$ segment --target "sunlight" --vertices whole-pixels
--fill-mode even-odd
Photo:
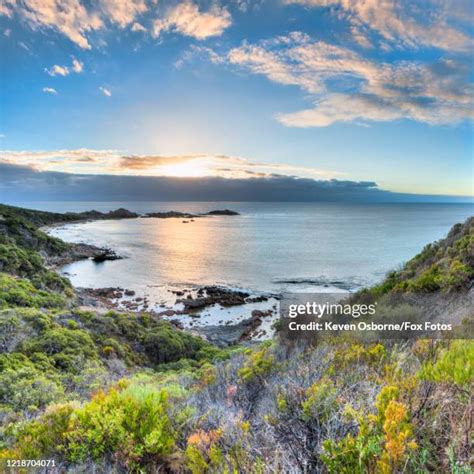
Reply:
[[[160,176],[183,177],[200,177],[205,176],[210,174],[210,170],[206,164],[199,160],[195,160],[193,161],[188,161],[180,163],[160,166],[160,167],[155,169]]]

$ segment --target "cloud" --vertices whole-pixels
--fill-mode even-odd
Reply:
[[[102,93],[103,95],[107,97],[111,97],[112,95],[111,91],[108,89],[104,87],[100,86],[99,89]]]
[[[100,5],[107,19],[118,24],[122,29],[133,22],[134,22],[135,18],[147,11],[147,6],[144,0],[101,0]]]
[[[73,59],[72,64],[72,70],[76,73],[81,73],[83,70],[83,63],[76,59]]]
[[[184,1],[167,10],[164,16],[155,20],[153,24],[153,36],[158,37],[164,32],[171,31],[175,31],[183,35],[192,37],[201,40],[214,36],[220,36],[231,24],[231,15],[226,9],[215,4],[211,9],[206,12],[201,12],[198,6],[191,1]]]
[[[57,91],[53,88],[49,87],[45,87],[41,90],[45,93],[56,95],[57,93]]]
[[[120,154],[113,150],[94,150],[83,148],[82,149],[68,150],[32,151],[0,150],[0,163],[14,164],[33,168],[37,170],[47,170],[53,168],[63,170],[68,170],[70,166],[79,163],[87,163],[102,164],[119,158]]]
[[[137,22],[134,22],[131,28],[132,31],[135,32],[145,32],[147,31],[145,27],[141,24]]]
[[[393,193],[379,189],[376,183],[370,181],[320,180],[287,176],[255,176],[242,179],[237,178],[207,177],[189,178],[99,175],[61,173],[48,171],[38,171],[28,166],[0,162],[0,202],[31,201],[64,201],[65,197],[71,201],[203,201],[320,202],[430,202],[456,201],[454,197],[428,196]]]
[[[53,65],[50,69],[45,68],[45,72],[46,72],[51,76],[53,77],[59,75],[64,77],[65,76],[69,75],[69,68],[66,66]]]
[[[310,7],[331,8],[334,15],[349,22],[352,33],[357,42],[363,46],[368,47],[372,45],[372,41],[379,38],[368,37],[374,32],[379,35],[380,40],[393,47],[414,48],[421,46],[428,46],[450,51],[469,51],[473,44],[472,39],[462,31],[458,24],[464,18],[472,17],[472,5],[465,1],[447,2],[440,0],[426,0],[418,5],[412,2],[406,2],[370,0],[284,0],[288,4],[298,4]]]
[[[240,157],[215,154],[195,154],[170,156],[156,155],[132,155],[123,153],[116,150],[93,150],[84,148],[72,150],[28,151],[0,151],[0,162],[30,166],[37,170],[49,170],[100,174],[107,173],[124,175],[125,174],[157,176],[216,176],[228,178],[247,178],[251,174],[258,174],[268,176],[275,174],[281,174],[322,179],[329,179],[339,177],[344,174],[337,171],[279,163],[256,162]]]
[[[122,28],[134,22],[135,18],[147,11],[147,6],[144,0],[100,0],[91,3],[95,8],[91,7],[89,2],[78,0],[4,0],[0,6],[0,14],[11,18],[15,13],[34,30],[50,29],[61,33],[82,49],[91,49],[89,35],[94,32],[105,28],[106,23],[116,24]]]
[[[63,76],[63,77],[67,76],[72,72],[77,73],[81,73],[83,70],[83,63],[78,60],[73,58],[71,66],[66,66],[54,65],[50,68],[45,68],[45,72],[51,76]]]
[[[91,47],[86,35],[91,32],[99,29],[103,26],[103,22],[97,12],[88,11],[84,5],[78,0],[24,0],[20,1],[12,0],[5,0],[0,10],[0,14],[11,17],[15,13],[26,22],[34,29],[50,29],[55,30],[63,34],[80,47],[84,49],[90,49]]]
[[[134,155],[130,156],[125,156],[121,157],[118,165],[120,169],[129,170],[145,170],[158,167],[179,164],[189,162],[195,159],[200,155],[176,156],[141,156]]]
[[[473,118],[474,94],[469,58],[459,56],[455,59],[444,57],[431,62],[405,61],[384,62],[380,60],[372,60],[352,50],[320,41],[314,41],[307,35],[300,32],[294,32],[287,35],[253,44],[245,43],[223,55],[210,57],[211,61],[238,66],[280,84],[296,86],[314,98],[313,108],[295,112],[278,114],[277,118],[282,124],[295,127],[327,126],[336,122],[367,121],[389,121],[399,119],[410,119],[431,124],[449,124]]]

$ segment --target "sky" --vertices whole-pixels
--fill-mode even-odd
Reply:
[[[97,182],[97,175],[137,177],[126,183],[144,183],[156,177],[175,183],[195,183],[222,188],[246,184],[268,190],[286,181],[299,188],[294,196],[303,196],[309,182],[312,195],[323,195],[330,186],[345,190],[350,200],[354,189],[371,189],[374,196],[412,194],[472,197],[473,193],[473,98],[474,4],[469,0],[382,1],[378,0],[85,0],[4,0],[0,7],[1,88],[0,107],[0,198],[12,192],[29,194],[39,181],[53,187],[77,176],[75,182]],[[112,178],[101,181],[111,188]]]

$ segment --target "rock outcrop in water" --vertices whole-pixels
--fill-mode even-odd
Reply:
[[[175,218],[188,219],[201,217],[199,215],[188,213],[176,211],[167,211],[165,212],[154,212],[148,213],[144,216],[142,217],[149,218],[161,218],[159,219]]]
[[[92,260],[97,263],[101,263],[108,260],[116,260],[123,259],[123,257],[117,254],[114,250],[107,248],[100,253],[92,257]]]
[[[172,218],[191,219],[209,216],[233,216],[240,215],[238,212],[226,209],[222,210],[213,210],[206,213],[199,214],[195,214],[186,212],[175,211],[153,212],[145,214],[143,217],[148,218],[162,218],[160,219]]]
[[[217,286],[207,286],[199,289],[198,292],[198,296],[194,299],[190,294],[187,298],[179,299],[178,298],[177,303],[182,303],[186,309],[191,310],[199,309],[217,304],[226,307],[241,305],[245,304],[247,298],[251,296],[249,293],[241,291],[233,290]]]
[[[240,215],[238,212],[226,209],[222,210],[215,210],[205,213],[205,215],[212,216],[233,216]]]

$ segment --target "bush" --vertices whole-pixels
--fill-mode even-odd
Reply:
[[[436,362],[429,362],[425,364],[420,374],[421,379],[433,381],[440,383],[452,383],[467,389],[474,383],[474,341],[457,340],[449,343],[448,347],[441,350]]]
[[[4,354],[0,356],[0,406],[7,407],[7,406],[15,411],[32,412],[45,407],[50,403],[61,399],[64,394],[64,390],[57,376],[51,372],[45,372],[41,370],[27,358],[18,354]]]
[[[0,309],[18,306],[41,308],[63,308],[66,303],[64,296],[44,290],[38,290],[30,281],[23,279],[18,279],[9,275],[0,273]]]
[[[170,324],[163,322],[146,334],[143,341],[146,353],[150,359],[154,364],[159,364],[178,361],[183,358],[196,358],[198,353],[207,344],[201,339],[175,329]]]
[[[53,406],[40,418],[23,426],[18,437],[23,440],[17,448],[21,457],[30,458],[53,457],[76,463],[101,459],[105,456],[109,456],[130,472],[138,471],[147,466],[165,466],[175,447],[176,435],[169,413],[168,393],[164,390],[148,389],[137,391],[125,384],[120,384],[106,393],[100,392],[93,397],[91,401],[81,406],[74,404],[68,404]]]
[[[23,350],[26,354],[43,353],[47,355],[53,360],[55,365],[60,369],[75,372],[81,370],[86,360],[98,360],[98,356],[97,349],[92,339],[88,333],[82,330],[75,330],[59,327],[44,331],[41,335],[31,339],[23,344]]]
[[[271,351],[271,345],[264,345],[262,349],[255,351],[249,351],[243,367],[238,372],[239,378],[244,382],[251,382],[256,380],[254,379],[260,379],[276,368],[275,358]]]

